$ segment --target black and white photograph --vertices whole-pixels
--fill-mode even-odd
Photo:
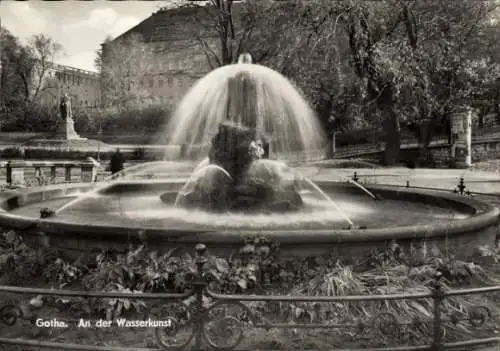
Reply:
[[[66,350],[71,351],[500,351],[500,0],[60,0],[0,1],[0,351]]]

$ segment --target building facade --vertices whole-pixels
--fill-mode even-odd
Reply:
[[[59,83],[59,92],[62,93],[67,92],[70,96],[72,100],[72,105],[82,108],[97,108],[101,104],[100,83],[100,77],[98,73],[86,70],[65,66],[58,65],[56,69],[55,75]]]
[[[58,104],[62,94],[67,93],[71,98],[71,102],[74,107],[83,108],[95,108],[99,106],[101,102],[100,78],[98,73],[77,68],[55,64],[51,64],[44,76],[44,81],[39,93],[39,99],[42,104]]]
[[[72,106],[79,108],[95,108],[99,106],[101,102],[100,85],[100,77],[98,73],[67,66],[55,64],[51,64],[45,73],[43,82],[39,92],[39,99],[41,103],[46,105],[53,104],[58,104],[62,94],[67,93],[71,98]]]
[[[113,65],[112,61],[106,61],[112,45],[122,43],[132,36],[137,36],[155,53],[151,66],[146,70],[144,75],[127,77],[126,85],[128,90],[132,92],[145,91],[153,101],[165,104],[177,102],[196,81],[211,70],[206,57],[204,45],[216,50],[217,40],[217,34],[205,31],[209,27],[200,20],[204,14],[205,8],[193,6],[168,9],[161,9],[136,26],[109,42],[102,44],[103,62],[104,70],[106,65]],[[108,87],[103,85],[100,89],[104,92],[115,87]]]

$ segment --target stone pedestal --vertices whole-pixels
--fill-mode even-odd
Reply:
[[[450,158],[457,168],[467,168],[472,166],[472,123],[472,112],[470,108],[464,108],[451,115],[451,133]]]
[[[50,169],[50,180],[51,184],[55,184],[56,182],[56,167],[54,166],[53,165]]]
[[[9,162],[6,166],[6,183],[12,186],[17,186],[24,185],[25,183],[24,168],[19,168]]]
[[[74,120],[70,117],[69,117],[65,119],[65,120],[62,124],[58,129],[56,133],[56,137],[59,139],[70,140],[85,140],[88,138],[83,138],[79,136],[74,127]]]
[[[72,168],[72,166],[70,165],[66,165],[65,168],[65,182],[71,182]]]
[[[84,182],[93,182],[96,180],[97,172],[97,168],[92,164],[82,164],[81,167],[81,181]]]

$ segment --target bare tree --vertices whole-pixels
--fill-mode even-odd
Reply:
[[[30,100],[33,102],[37,100],[42,91],[57,88],[54,84],[53,79],[47,79],[47,72],[53,67],[55,59],[62,51],[62,46],[51,38],[43,34],[37,34],[30,38],[28,45],[28,49],[34,59],[32,63],[33,64],[30,77],[25,77],[25,79],[29,79],[32,85],[31,89],[31,95]]]
[[[289,30],[293,27],[296,17],[290,14],[294,11],[297,1],[282,2],[269,0],[249,0],[245,1],[227,0],[215,0],[203,1],[204,5],[200,6],[200,1],[195,0],[186,6],[195,7],[197,11],[195,10],[198,27],[196,38],[204,53],[208,64],[211,69],[236,62],[241,53],[250,52],[255,62],[259,63],[270,60],[279,54],[286,42],[285,38],[291,37]]]

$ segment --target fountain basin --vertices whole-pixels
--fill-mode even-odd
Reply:
[[[496,239],[500,210],[490,205],[472,198],[453,194],[410,189],[402,187],[370,186],[369,190],[383,200],[374,201],[349,184],[333,182],[316,182],[320,187],[340,203],[355,224],[366,226],[368,229],[346,229],[343,220],[335,220],[335,210],[331,209],[320,212],[313,210],[307,213],[293,213],[287,217],[281,214],[254,217],[236,213],[228,217],[189,212],[170,215],[171,208],[157,208],[160,195],[171,193],[174,202],[176,192],[185,184],[185,179],[168,180],[128,181],[118,182],[80,204],[49,218],[40,219],[40,211],[44,208],[57,208],[94,188],[88,184],[69,184],[26,189],[7,194],[0,201],[0,228],[19,230],[26,240],[39,242],[75,254],[95,252],[100,250],[125,251],[130,245],[143,243],[154,249],[162,250],[178,247],[191,252],[195,244],[201,242],[207,245],[212,253],[227,256],[243,246],[245,237],[255,235],[266,235],[280,243],[280,254],[287,256],[308,256],[331,252],[345,259],[367,255],[375,248],[385,246],[395,240],[404,247],[426,244],[429,248],[437,246],[442,252],[446,251],[458,258],[465,259],[472,256],[477,245],[493,244]],[[155,214],[152,208],[161,213],[166,213],[167,217]],[[129,211],[138,208],[139,212]]]

